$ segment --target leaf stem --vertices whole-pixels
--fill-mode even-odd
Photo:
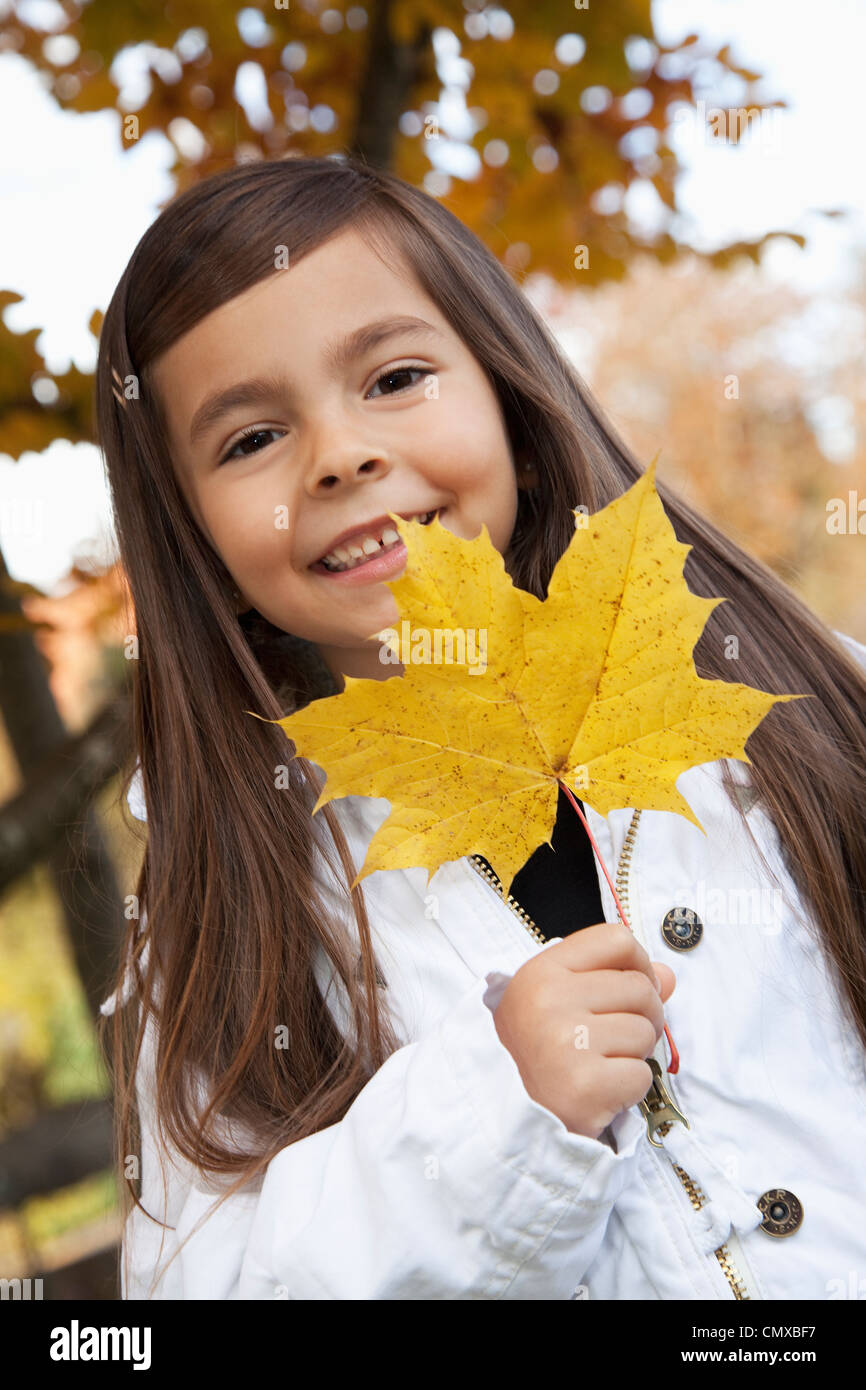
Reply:
[[[569,787],[564,784],[561,779],[557,779],[559,785],[571,803],[579,817],[586,831],[605,878],[613,896],[620,918],[627,929],[631,931],[630,925],[627,920],[614,884],[611,879],[598,846],[579,803],[573,795]],[[663,1028],[671,1051],[671,1059],[667,1069],[670,1074],[676,1074],[679,1068],[679,1054],[666,1022]]]

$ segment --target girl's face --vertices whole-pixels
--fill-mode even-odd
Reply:
[[[154,381],[164,406],[178,481],[196,520],[221,558],[241,595],[238,612],[254,607],[275,625],[314,644],[333,674],[386,679],[400,669],[379,660],[381,644],[370,635],[399,622],[399,609],[384,579],[396,578],[405,566],[405,548],[330,574],[321,562],[325,555],[381,537],[390,510],[408,518],[437,509],[443,526],[459,537],[474,539],[485,522],[493,545],[504,554],[516,523],[518,479],[501,409],[488,376],[435,306],[402,265],[386,266],[356,231],[350,229],[216,309],[172,345],[154,365]],[[520,487],[536,482],[532,469],[520,474]]]

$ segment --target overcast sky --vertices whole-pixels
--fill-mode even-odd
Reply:
[[[707,140],[692,118],[677,123],[674,145],[688,169],[678,188],[685,215],[677,235],[704,248],[778,227],[800,231],[813,243],[807,253],[779,241],[766,261],[767,275],[837,296],[854,270],[853,249],[866,246],[866,162],[862,157],[860,97],[866,41],[865,0],[824,0],[820,8],[806,0],[701,0],[696,19],[694,0],[655,0],[653,10],[660,39],[670,44],[693,30],[717,46],[730,41],[737,61],[766,73],[764,93],[786,97],[790,110],[766,117],[738,148]],[[16,332],[41,327],[39,346],[50,370],[93,370],[96,352],[86,324],[95,308],[105,309],[134,246],[171,190],[169,142],[153,132],[124,154],[119,150],[117,113],[62,114],[27,63],[12,54],[0,56],[0,199],[0,288],[21,292],[25,299],[5,312],[6,324]],[[110,516],[100,456],[94,447],[56,442],[42,455],[26,454],[17,464],[0,454],[0,543],[12,575],[54,593],[73,559],[99,561],[112,555]],[[654,195],[637,193],[626,207],[634,219],[652,219]],[[850,215],[829,222],[814,210],[843,207]]]

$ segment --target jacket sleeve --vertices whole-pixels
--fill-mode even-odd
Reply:
[[[136,1210],[124,1236],[131,1269],[124,1298],[240,1299],[570,1299],[601,1245],[612,1205],[635,1170],[643,1122],[633,1109],[620,1116],[618,1152],[599,1140],[571,1134],[557,1117],[528,1097],[512,1057],[499,1040],[485,996],[487,982],[480,978],[433,1030],[395,1052],[364,1087],[342,1121],[284,1148],[269,1164],[258,1192],[235,1194],[216,1209],[217,1192],[204,1190],[199,1177],[167,1164],[168,1187],[163,1190],[148,1089],[139,1089],[142,1132],[142,1200],[147,1210],[177,1226],[164,1234]]]
[[[164,1230],[135,1209],[125,1228],[123,1297],[185,1299],[567,1299],[581,1296],[580,1284],[600,1248],[613,1204],[636,1170],[644,1124],[634,1107],[616,1117],[617,1146],[570,1133],[555,1115],[528,1097],[512,1056],[499,1040],[491,1011],[501,995],[501,978],[493,974],[476,981],[434,1027],[395,1051],[364,1087],[341,1121],[284,1148],[273,1158],[255,1190],[236,1193],[217,1207],[219,1191],[157,1142],[153,1100],[153,1024],[149,1024],[137,1076],[142,1143],[142,1202],[147,1210],[175,1229]]]

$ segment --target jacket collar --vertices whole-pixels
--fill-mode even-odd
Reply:
[[[426,868],[380,871],[364,880],[377,892],[385,890],[385,878],[392,873],[404,874],[425,904],[434,895],[437,925],[476,977],[497,969],[510,974],[542,947],[522,923],[516,914],[472,866],[468,857],[446,862],[428,879]],[[710,835],[714,821],[725,811],[733,813],[722,783],[723,760],[690,768],[679,777],[676,785]],[[360,866],[373,835],[389,816],[392,804],[386,799],[351,795],[331,802]],[[670,812],[644,812],[635,840],[634,871],[638,852],[646,852],[648,840],[653,855],[670,855],[673,870],[677,859],[677,835],[690,832],[704,840],[703,833],[682,817]],[[585,815],[613,883],[635,808],[613,809],[606,818],[586,804]],[[744,810],[749,811],[752,794],[747,764],[728,759]],[[605,921],[618,920],[616,904],[599,863],[594,858]],[[312,764],[324,781],[325,772],[318,764]]]

